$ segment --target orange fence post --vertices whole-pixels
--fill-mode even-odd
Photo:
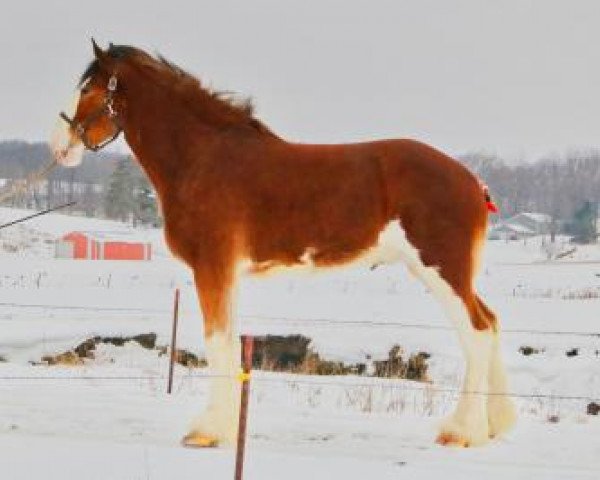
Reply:
[[[252,367],[253,345],[253,337],[249,335],[244,335],[241,337],[242,345],[243,364],[239,379],[241,382],[241,397],[236,456],[235,475],[235,480],[242,480],[243,476],[243,472],[247,423],[250,384],[250,374]]]

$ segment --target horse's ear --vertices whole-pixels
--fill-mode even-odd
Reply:
[[[101,49],[96,42],[94,38],[91,39],[94,55],[97,60],[101,62],[105,60],[107,56],[107,53]]]

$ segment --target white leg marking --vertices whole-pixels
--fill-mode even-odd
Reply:
[[[457,296],[453,289],[440,275],[436,268],[426,266],[422,263],[418,250],[411,245],[399,223],[395,223],[395,230],[388,232],[389,239],[401,248],[401,257],[411,271],[426,284],[457,328],[466,359],[466,368],[463,389],[454,414],[443,424],[440,438],[452,439],[463,445],[477,445],[485,443],[488,439],[488,426],[487,403],[488,381],[493,334],[488,331],[478,331],[473,328],[468,311],[461,298]]]
[[[72,135],[68,123],[60,117],[57,121],[50,138],[50,146],[52,153],[57,161],[63,166],[68,167],[75,167],[81,163],[85,148],[82,142],[76,137]],[[80,97],[79,91],[76,91],[69,105],[64,111],[71,119],[76,111]]]
[[[491,437],[495,437],[502,434],[510,429],[514,424],[516,420],[516,411],[512,399],[505,395],[508,391],[507,384],[507,377],[506,372],[502,358],[499,337],[496,333],[493,340],[490,367],[490,396],[488,400],[489,432]]]
[[[487,443],[489,435],[488,413],[487,413],[489,370],[492,341],[492,333],[488,331],[477,331],[470,327],[470,332],[466,329],[460,333],[466,359],[466,368],[463,389],[454,414],[446,420],[442,427],[440,438],[441,443],[457,444],[463,446],[475,446]]]
[[[241,344],[238,338],[232,335],[217,333],[206,340],[206,353],[210,375],[214,376],[210,381],[208,405],[200,417],[193,422],[193,430],[203,435],[213,437],[223,444],[231,446],[235,445],[239,415],[240,388],[237,379],[240,369]]]

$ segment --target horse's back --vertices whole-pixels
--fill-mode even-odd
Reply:
[[[294,145],[294,152],[290,163],[310,166],[314,171],[308,180],[314,184],[328,185],[332,183],[345,184],[348,189],[361,189],[374,199],[386,220],[407,214],[430,211],[448,219],[471,221],[480,226],[486,223],[487,215],[482,188],[476,177],[461,163],[433,147],[413,139],[390,139],[367,142],[333,145]],[[303,181],[297,178],[293,181]]]
[[[487,217],[482,187],[477,178],[461,163],[433,147],[414,140],[401,139],[381,142],[383,148],[380,160],[393,215],[400,213],[407,207],[428,210],[432,207],[441,216],[448,218],[463,217],[473,215],[479,219]]]

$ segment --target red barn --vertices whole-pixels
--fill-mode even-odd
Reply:
[[[134,238],[135,235],[121,232],[92,232],[74,231],[65,235],[57,242],[56,257],[66,258],[98,260],[151,260],[152,250],[150,242]]]

